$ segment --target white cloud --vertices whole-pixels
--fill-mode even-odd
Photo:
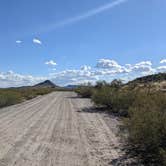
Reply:
[[[42,43],[39,39],[35,38],[33,39],[33,43],[41,45]]]
[[[166,63],[166,59],[162,59],[160,62],[161,64]]]
[[[16,40],[17,45],[18,44],[21,44],[23,42],[20,40]]]
[[[152,67],[152,62],[150,61],[144,61],[131,65],[133,64],[126,64],[123,66],[119,64],[115,60],[107,59],[100,59],[97,64],[97,68],[104,69],[106,70],[102,71],[102,73],[108,74],[113,74],[111,73],[118,74],[123,73],[140,72],[154,72],[154,69]],[[101,70],[100,71],[101,73]]]
[[[96,67],[101,68],[109,69],[114,68],[121,68],[121,67],[116,61],[109,59],[100,59],[97,64]]]
[[[143,61],[138,63],[134,66],[152,66],[152,62],[150,61]]]
[[[47,65],[56,66],[58,64],[52,60],[51,60],[44,63]]]
[[[0,72],[0,86],[2,87],[17,86],[28,85],[32,85],[45,80],[48,79],[52,80],[55,84],[63,86],[63,85],[74,84],[78,84],[88,82],[94,83],[99,80],[105,80],[109,82],[116,78],[125,78],[125,82],[126,81],[145,75],[147,75],[160,72],[166,72],[166,66],[160,66],[154,67],[151,61],[144,61],[134,64],[129,64],[119,65],[116,61],[109,59],[100,59],[97,63],[97,67],[93,68],[89,66],[85,65],[81,67],[79,68],[81,69],[73,69],[61,71],[59,72],[53,67],[51,71],[53,72],[46,77],[36,77],[29,75],[24,75],[18,74],[12,71],[4,72]],[[45,64],[53,66],[57,66],[55,61],[51,60],[45,63]]]
[[[139,72],[148,72],[153,70],[151,66],[134,66],[132,70],[132,71]]]
[[[152,62],[150,61],[144,61],[140,62],[136,64],[132,67],[131,68],[132,71],[137,72],[147,73],[147,74],[155,72],[155,69],[152,68]]]
[[[12,71],[7,71],[9,72],[0,72],[0,83],[1,87],[5,88],[6,87],[11,87],[26,86],[33,85],[42,81],[46,80],[46,77],[34,77],[30,75],[23,75],[16,73]]]
[[[157,66],[157,71],[160,72],[166,72],[166,66],[159,66],[158,68]]]
[[[104,71],[101,71],[108,74],[117,73],[127,73],[131,71],[127,68],[127,67],[119,65],[115,60],[107,59],[100,59],[97,63],[96,67],[100,69],[104,69]]]
[[[79,69],[77,70],[74,69],[72,70],[66,70],[59,72],[55,73],[51,73],[51,75],[50,76],[53,81],[57,84],[63,85],[74,84],[78,84],[86,82],[95,82],[99,79],[93,74],[93,70],[92,72],[90,66],[84,66]]]
[[[92,69],[91,68],[91,67],[86,65],[82,66],[81,65],[81,70],[87,71]]]

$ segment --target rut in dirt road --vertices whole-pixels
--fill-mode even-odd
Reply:
[[[108,127],[101,114],[96,112],[90,113],[90,108],[92,105],[88,99],[83,99],[77,98],[75,93],[71,92],[55,92],[48,95],[42,96],[15,106],[11,106],[6,108],[0,109],[0,166],[102,166],[115,165],[114,161],[118,160],[122,154],[119,142],[114,130],[112,130]],[[116,128],[117,120],[113,119],[109,122]]]

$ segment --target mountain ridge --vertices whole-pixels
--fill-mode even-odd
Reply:
[[[52,88],[59,87],[53,83],[53,82],[49,80],[45,80],[45,81],[39,83],[31,87],[38,88]]]

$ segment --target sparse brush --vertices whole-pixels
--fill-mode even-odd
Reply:
[[[8,90],[6,91],[2,90],[0,93],[0,107],[2,107],[12,105],[18,103],[22,101],[22,97],[20,93],[18,92]]]
[[[136,151],[142,158],[145,165],[166,165],[166,96],[165,92],[154,90],[154,88],[150,86],[138,87],[136,88],[122,87],[119,83],[117,87],[116,84],[108,84],[104,82],[100,82],[94,87],[82,87],[77,89],[77,93],[83,97],[90,96],[92,100],[96,106],[103,106],[107,110],[117,113],[118,115],[125,116],[126,128],[128,132],[128,142]]]
[[[147,163],[155,162],[161,165],[166,162],[166,95],[162,93],[159,92],[151,94],[144,92],[142,92],[137,94],[135,102],[132,105],[129,109],[129,113],[130,117],[127,121],[127,126],[129,133],[129,142],[138,148],[135,148],[139,151],[143,158],[146,164]]]
[[[90,98],[92,96],[93,92],[93,87],[87,86],[82,86],[78,88],[74,91],[78,94],[78,95],[84,98]]]
[[[22,101],[31,99],[39,95],[42,95],[47,94],[55,90],[54,88],[25,88],[21,89],[17,88],[19,89],[15,88],[17,89],[1,89],[0,92],[0,107],[3,107],[11,105],[16,104]]]

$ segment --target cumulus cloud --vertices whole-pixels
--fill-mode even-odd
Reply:
[[[121,67],[116,61],[109,59],[100,59],[97,63],[96,67],[101,68],[109,69],[108,68],[110,69],[113,68],[121,68]]]
[[[45,62],[46,65],[55,66],[58,64],[52,60],[48,60],[50,61]]]
[[[136,64],[132,67],[131,66],[132,71],[137,72],[141,72],[149,74],[155,72],[155,69],[152,68],[152,62],[150,61],[144,61],[140,62]]]
[[[5,88],[6,87],[11,87],[26,86],[33,85],[40,82],[45,80],[47,78],[43,77],[36,77],[29,75],[23,75],[16,73],[12,71],[7,71],[9,72],[0,72],[0,83],[1,87]]]
[[[166,59],[162,59],[160,62],[161,64],[166,63]]]
[[[160,72],[166,72],[166,66],[159,66],[158,68],[157,66],[157,71]]]
[[[146,65],[151,66],[152,64],[152,62],[150,61],[143,61],[138,63],[135,65],[141,66],[142,65]]]
[[[152,66],[152,62],[150,61],[144,61],[134,64],[129,64],[121,65],[117,62],[115,60],[109,59],[100,59],[97,63],[96,67],[100,70],[95,71],[96,74],[106,75],[119,74],[127,74],[131,73],[143,75],[152,74],[156,72],[156,71]]]
[[[34,44],[38,44],[41,45],[42,44],[41,40],[40,40],[36,38],[34,38],[33,41]]]
[[[89,66],[85,65],[80,68],[81,69],[66,70],[59,72],[55,73],[51,73],[50,77],[51,77],[53,81],[57,84],[63,85],[72,84],[76,84],[85,83],[89,82],[94,83],[99,80],[102,80],[107,79],[107,81],[109,81],[114,78],[115,75],[118,74],[123,74],[128,72],[128,70],[123,66],[121,66],[116,62],[112,60],[106,59],[108,60],[102,59],[100,59],[97,64],[96,67],[97,68],[92,68]]]
[[[23,42],[20,40],[16,40],[17,45],[18,44],[21,44]]]
[[[56,64],[53,60],[47,61],[45,64],[53,66],[52,71],[47,77],[36,77],[29,75],[23,75],[16,73],[12,71],[4,72],[0,72],[0,83],[1,87],[17,86],[28,85],[32,85],[34,84],[45,80],[48,79],[52,80],[55,84],[63,86],[65,85],[72,84],[78,84],[85,83],[89,82],[94,83],[99,80],[105,80],[110,82],[111,81],[116,78],[125,78],[126,82],[130,80],[140,76],[145,75],[161,72],[166,72],[166,66],[160,66],[154,67],[151,61],[144,61],[134,64],[127,64],[121,65],[117,62],[113,60],[109,59],[100,59],[95,66],[97,67],[86,66],[88,65],[81,66],[79,69],[73,69],[61,71],[58,71],[53,67],[57,65]]]
[[[124,66],[119,65],[118,62],[114,61],[116,60],[108,59],[100,59],[97,63],[96,67],[100,69],[104,69],[105,70],[101,72],[104,72],[106,74],[110,74],[115,73],[113,74],[118,73],[126,73],[130,72],[129,68],[128,68]]]
[[[51,73],[50,77],[51,77],[53,81],[57,84],[63,85],[74,84],[78,84],[88,82],[96,82],[98,80],[97,75],[96,77],[93,73],[93,71],[91,71],[91,68],[92,67],[84,65],[86,66],[82,66],[80,69],[66,70],[59,72],[55,73]]]
[[[92,69],[91,68],[91,67],[86,65],[82,66],[81,65],[81,70],[87,71]]]

